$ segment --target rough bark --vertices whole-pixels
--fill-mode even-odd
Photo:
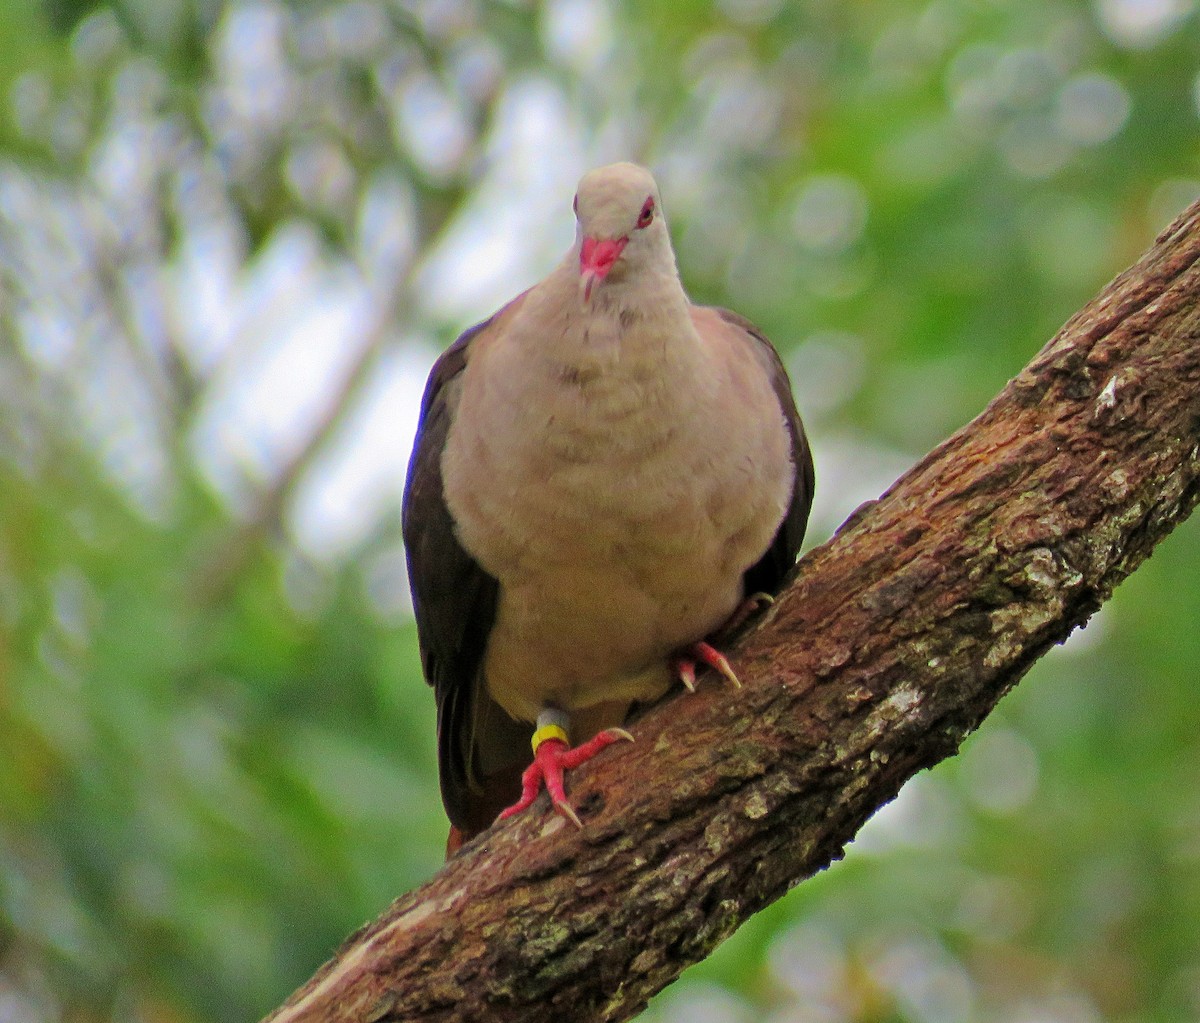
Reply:
[[[652,710],[635,725],[636,745],[619,747],[573,775],[573,796],[585,825],[579,833],[538,804],[532,812],[493,828],[360,932],[271,1018],[276,1023],[403,1020],[456,1021],[626,1021],[688,965],[703,958],[745,919],[836,858],[864,821],[917,771],[950,755],[1040,655],[1082,623],[1193,507],[1200,492],[1200,203],[1174,223],[1143,258],[1076,315],[975,421],[950,438],[801,562],[798,576],[731,653],[745,685],[739,693],[713,680]]]

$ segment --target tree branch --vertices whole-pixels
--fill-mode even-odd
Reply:
[[[733,652],[745,687],[737,693],[714,681],[653,709],[633,727],[637,742],[574,774],[574,798],[586,826],[578,833],[538,803],[534,811],[493,828],[360,932],[270,1019],[275,1023],[405,1020],[456,1021],[627,1020],[688,965],[703,958],[745,919],[839,856],[862,823],[917,771],[949,756],[1038,657],[1087,618],[1193,507],[1200,493],[1200,214],[1197,203],[1167,230],[1143,258],[1072,319],[976,420],[946,441],[800,563],[799,575]]]

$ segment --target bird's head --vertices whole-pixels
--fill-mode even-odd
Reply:
[[[574,204],[576,214],[580,280],[585,301],[589,301],[595,286],[602,282],[635,278],[648,268],[665,267],[674,272],[674,262],[656,183],[649,170],[625,161],[598,168],[584,175],[579,184]]]

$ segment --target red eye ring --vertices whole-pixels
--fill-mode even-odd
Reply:
[[[638,229],[643,229],[648,226],[653,221],[655,204],[652,196],[646,199],[641,211],[636,225]]]

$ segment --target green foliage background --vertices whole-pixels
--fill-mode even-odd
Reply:
[[[412,392],[437,346],[548,268],[569,236],[570,187],[588,165],[633,156],[658,170],[686,284],[698,300],[724,302],[757,320],[785,351],[819,459],[814,542],[985,403],[1072,313],[1199,193],[1200,20],[1187,0],[857,0],[675,2],[422,0],[319,2],[0,0],[0,990],[0,1021],[223,1021],[257,1018],[283,999],[358,925],[437,868],[445,829],[436,790],[433,716],[405,604],[394,478],[335,543],[322,526],[355,512],[355,452],[368,442],[364,407],[413,419]],[[1195,696],[1200,543],[1186,526],[1121,589],[1087,631],[1044,659],[956,759],[918,778],[865,831],[843,862],[769,909],[653,1003],[646,1018],[683,1023],[890,1021],[1185,1021],[1200,1016],[1200,703]],[[318,387],[300,402],[287,374],[324,302],[356,310]],[[472,238],[522,240],[471,262]],[[382,433],[399,468],[409,439]],[[261,428],[277,409],[294,408],[284,427]]]

